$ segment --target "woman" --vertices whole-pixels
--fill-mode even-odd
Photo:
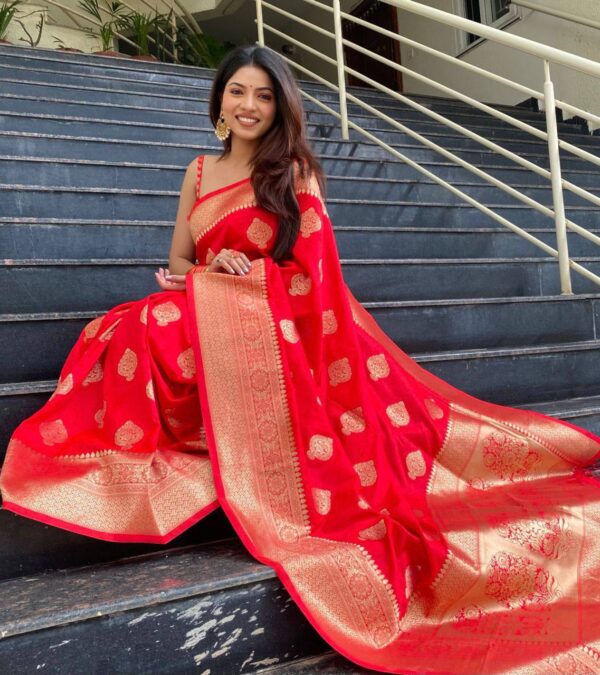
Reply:
[[[600,673],[600,535],[599,483],[584,470],[600,457],[600,439],[565,422],[476,400],[423,370],[387,337],[346,287],[323,195],[321,169],[306,143],[301,100],[293,76],[283,60],[267,48],[244,47],[229,54],[218,69],[211,92],[210,116],[224,142],[223,155],[200,157],[189,165],[183,184],[167,271],[156,274],[163,291],[116,307],[86,326],[62,369],[57,389],[46,405],[14,431],[0,481],[6,509],[80,533],[115,541],[166,542],[221,505],[253,557],[273,567],[310,622],[333,647],[360,665],[391,673]]]

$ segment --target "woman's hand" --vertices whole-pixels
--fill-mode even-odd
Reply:
[[[170,275],[168,269],[159,268],[159,272],[155,272],[155,277],[162,290],[169,291],[173,290],[178,291],[186,291],[186,285],[185,283],[186,275]]]
[[[221,268],[231,274],[239,274],[243,276],[250,271],[251,266],[251,262],[243,252],[239,252],[232,249],[223,248],[215,257],[207,268],[208,273],[217,271]]]

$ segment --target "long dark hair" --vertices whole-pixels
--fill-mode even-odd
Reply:
[[[322,194],[325,199],[325,178],[321,167],[307,141],[304,111],[300,92],[294,75],[283,58],[267,47],[249,45],[236,48],[227,54],[221,62],[214,77],[210,95],[209,110],[210,118],[215,127],[220,114],[222,97],[226,83],[239,68],[250,65],[258,66],[268,73],[273,83],[276,106],[276,114],[272,125],[261,139],[251,159],[253,169],[251,179],[258,205],[279,216],[279,227],[272,256],[275,261],[289,259],[300,228],[300,215],[294,187],[295,176],[294,163],[298,168],[300,177],[305,178],[313,172],[318,181]],[[225,140],[221,159],[231,151],[231,135]]]

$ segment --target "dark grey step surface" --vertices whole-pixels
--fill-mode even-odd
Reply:
[[[43,672],[59,675],[70,672],[115,673],[123,674],[144,673],[255,672],[261,666],[281,663],[322,653],[328,646],[310,625],[287,593],[271,568],[254,560],[240,542],[234,539],[109,564],[5,581],[0,584],[2,596],[11,598],[11,611],[0,623],[0,671],[17,675],[28,674],[43,668]]]
[[[328,651],[316,656],[303,659],[298,659],[286,664],[267,667],[267,668],[256,671],[259,675],[312,675],[317,674],[332,675],[336,675],[344,673],[350,675],[362,675],[381,672],[361,667],[334,651]]]

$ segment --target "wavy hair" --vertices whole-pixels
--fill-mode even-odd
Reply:
[[[217,69],[210,92],[209,111],[211,122],[216,126],[220,113],[222,96],[227,83],[239,68],[252,65],[262,68],[270,77],[273,84],[276,107],[276,114],[272,125],[262,137],[250,161],[252,166],[251,179],[258,205],[278,216],[279,226],[272,257],[276,262],[289,259],[300,229],[300,213],[295,191],[295,166],[297,166],[300,178],[305,179],[313,172],[325,199],[325,178],[321,167],[306,138],[306,125],[301,95],[294,75],[284,59],[270,48],[252,45],[237,47],[225,56]],[[231,152],[231,135],[225,140],[221,159]]]

